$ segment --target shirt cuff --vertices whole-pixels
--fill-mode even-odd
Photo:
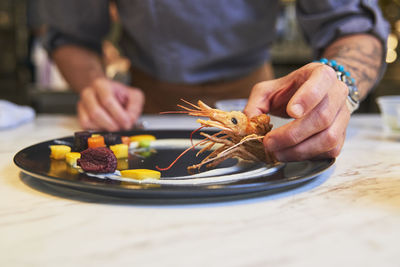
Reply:
[[[89,42],[84,40],[81,40],[72,36],[65,34],[54,29],[50,28],[47,32],[43,40],[43,45],[49,54],[51,56],[54,51],[58,48],[65,45],[75,45],[83,47],[88,49],[100,55],[102,55],[102,46],[100,42],[98,43]]]

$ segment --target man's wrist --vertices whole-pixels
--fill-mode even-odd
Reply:
[[[355,79],[351,77],[350,72],[346,71],[343,66],[338,64],[335,60],[329,60],[325,58],[321,58],[318,62],[327,65],[331,67],[335,70],[338,80],[339,80],[345,83],[349,90],[348,98],[347,99],[346,103],[351,113],[358,109],[360,102],[360,95],[357,87],[355,83]]]

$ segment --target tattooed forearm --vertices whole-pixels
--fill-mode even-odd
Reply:
[[[356,83],[362,96],[364,98],[375,84],[383,64],[382,59],[383,48],[381,42],[373,36],[365,34],[359,34],[345,37],[338,40],[331,44],[324,52],[323,56],[330,59],[335,59],[340,64],[344,66],[356,80]]]

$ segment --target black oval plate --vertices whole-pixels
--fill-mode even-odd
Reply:
[[[58,185],[89,192],[120,197],[164,199],[171,198],[195,198],[231,196],[254,193],[280,191],[298,186],[315,178],[334,164],[334,159],[296,162],[287,163],[277,170],[257,179],[246,179],[229,183],[206,185],[151,185],[130,183],[107,179],[101,179],[89,176],[67,165],[64,160],[54,160],[49,157],[50,152],[49,145],[63,143],[72,143],[73,137],[71,136],[35,144],[20,151],[14,156],[14,163],[25,173],[38,179]],[[143,168],[154,169],[156,165],[161,166],[168,166],[175,157],[181,153],[184,149],[165,148],[144,159],[130,156],[129,161],[120,164],[128,164],[130,168]],[[159,139],[188,139],[192,131],[184,130],[138,130],[134,131],[124,132],[119,133],[123,135],[150,134]],[[169,170],[162,172],[162,177],[166,177],[187,175],[187,166],[200,162],[202,158],[196,157],[195,151],[191,151],[179,160],[175,166]],[[235,165],[237,161],[232,159],[224,162],[217,167],[227,167]],[[197,133],[193,138],[202,138]]]

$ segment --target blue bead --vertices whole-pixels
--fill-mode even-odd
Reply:
[[[351,78],[352,83],[355,84],[355,79],[353,78]]]
[[[321,58],[320,61],[321,63],[326,64],[328,63],[328,60],[325,58]]]
[[[344,71],[345,76],[350,77],[350,73],[348,71]]]
[[[335,67],[337,64],[338,63],[334,60],[330,60],[330,62],[331,66]]]
[[[343,72],[344,71],[344,67],[342,65],[338,65],[338,71]]]

